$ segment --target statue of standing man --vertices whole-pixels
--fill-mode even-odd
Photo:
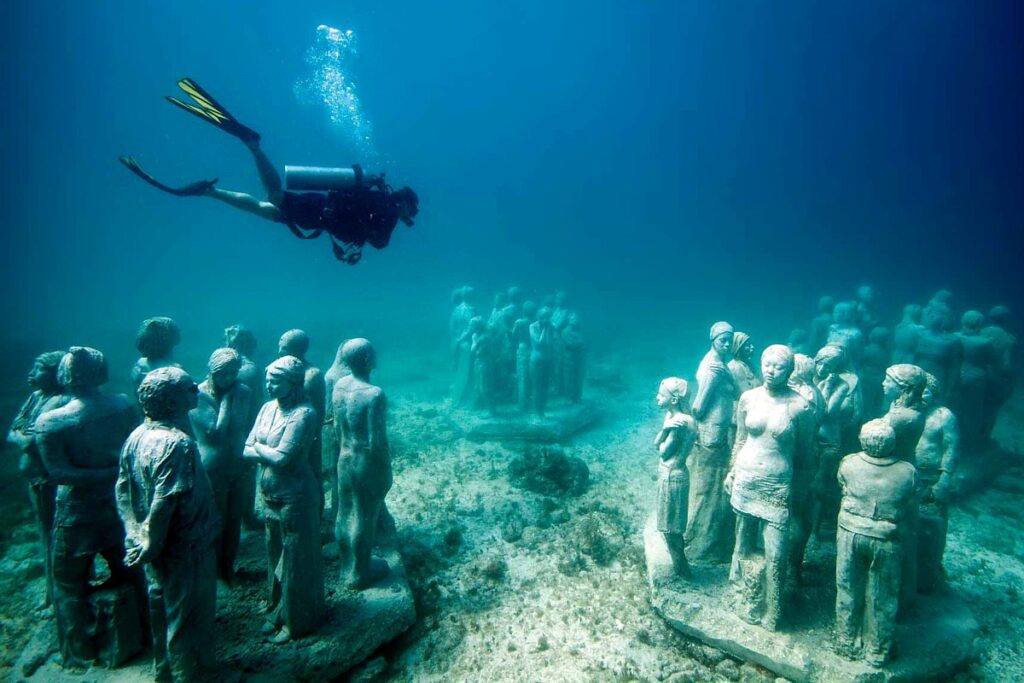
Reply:
[[[388,573],[387,562],[371,557],[378,521],[383,509],[385,496],[392,486],[392,472],[386,422],[387,399],[383,391],[370,383],[370,375],[376,364],[375,350],[367,339],[357,338],[345,342],[342,351],[342,360],[352,373],[337,380],[331,395],[340,448],[338,463],[339,508],[336,525],[336,536],[340,549],[342,581],[350,588],[361,589],[368,587]]]

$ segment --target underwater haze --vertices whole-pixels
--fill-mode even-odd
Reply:
[[[540,293],[564,287],[591,319],[617,317],[627,325],[592,327],[599,344],[624,327],[662,335],[692,320],[695,343],[711,320],[726,317],[777,338],[813,313],[815,297],[872,282],[884,311],[927,298],[938,286],[953,289],[960,309],[1019,299],[1022,281],[1018,245],[1024,214],[1024,45],[1019,3],[782,3],[176,2],[36,3],[5,3],[4,215],[3,340],[18,348],[18,374],[40,348],[124,340],[107,353],[129,359],[131,336],[142,317],[171,314],[190,337],[216,342],[223,326],[240,320],[271,336],[289,326],[357,326],[370,336],[376,321],[416,335],[421,324],[443,324],[450,288],[472,282],[483,295],[512,283]],[[422,209],[413,229],[399,226],[387,251],[370,250],[355,268],[336,263],[325,240],[299,242],[284,228],[205,199],[170,197],[142,184],[117,163],[118,154],[134,154],[151,173],[172,185],[218,177],[222,187],[262,194],[250,155],[239,142],[164,102],[182,75],[194,78],[263,138],[263,147],[278,166],[362,164],[418,191]],[[351,126],[301,98],[301,84],[316,74],[308,58],[322,24],[355,33],[359,49],[345,61],[363,118],[372,126],[374,165],[363,159]]]
[[[541,1],[111,0],[100,2],[8,0],[0,4],[3,69],[0,311],[0,417],[7,425],[28,392],[24,377],[37,353],[81,344],[101,349],[110,363],[110,392],[127,392],[140,321],[170,315],[182,330],[175,359],[198,380],[232,323],[255,331],[260,368],[275,358],[279,334],[294,327],[310,333],[310,362],[327,369],[340,342],[358,336],[372,340],[381,364],[373,380],[387,391],[395,481],[387,500],[398,524],[420,622],[386,653],[394,680],[634,680],[664,680],[692,664],[694,680],[709,680],[726,655],[684,642],[650,610],[639,533],[655,497],[658,380],[673,375],[692,379],[715,321],[728,320],[763,349],[809,323],[823,294],[849,300],[862,283],[874,287],[877,319],[892,330],[905,303],[925,304],[939,288],[950,289],[955,313],[1007,303],[1019,339],[1024,311],[1024,3],[1014,1],[720,2],[596,0]],[[533,300],[566,290],[587,348],[586,398],[602,421],[566,447],[590,467],[590,489],[556,512],[504,481],[512,446],[470,443],[453,427],[448,326],[453,288],[475,286],[477,313],[489,314],[494,293],[516,284]],[[240,141],[165,101],[190,76],[261,138],[274,166],[361,166],[417,193],[420,211],[412,228],[399,224],[385,250],[366,247],[357,266],[336,261],[327,236],[299,241],[285,227],[204,197],[175,197],[144,184],[117,161],[126,154],[171,187],[216,178],[218,187],[264,196],[252,156]],[[1009,485],[954,511],[946,560],[953,586],[973,607],[986,635],[972,680],[1021,680],[1024,624],[1017,602],[1024,589],[1024,402],[1019,391],[1003,412],[995,435],[1013,462]],[[8,567],[35,552],[35,532],[12,446],[0,462],[0,679],[43,622]],[[246,580],[220,621],[233,629],[264,605],[262,531],[245,534]],[[520,505],[530,522],[513,542],[497,530]],[[581,556],[579,534],[593,542],[601,561]]]

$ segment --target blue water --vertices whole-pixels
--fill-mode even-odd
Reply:
[[[678,335],[698,353],[709,322],[725,317],[771,341],[812,315],[818,294],[849,296],[862,281],[875,284],[884,313],[949,286],[960,309],[1006,302],[1023,311],[1019,232],[1024,225],[1024,10],[1019,3],[932,3],[430,2],[33,2],[13,0],[1,10],[4,73],[2,245],[0,349],[19,376],[40,349],[92,343],[130,362],[135,327],[145,316],[172,315],[198,359],[217,345],[222,327],[241,320],[257,329],[268,348],[279,331],[296,326],[325,330],[319,358],[352,333],[414,337],[444,330],[450,288],[468,281],[484,294],[514,282],[537,294],[563,287],[573,294],[594,345],[613,343],[622,330]],[[184,75],[192,76],[262,137],[275,164],[343,165],[359,161],[418,191],[422,211],[412,230],[399,226],[386,252],[370,250],[356,268],[336,263],[325,239],[300,243],[285,229],[207,199],[180,199],[159,193],[124,171],[115,158],[127,152],[170,185],[215,176],[225,188],[261,193],[249,153],[235,140],[164,102]],[[315,74],[307,58],[321,23],[355,33],[359,50],[344,63],[373,146],[300,96],[296,86]]]

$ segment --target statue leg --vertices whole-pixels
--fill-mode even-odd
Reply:
[[[346,583],[354,572],[354,567],[353,541],[355,524],[353,519],[356,515],[355,501],[357,493],[349,467],[349,456],[339,458],[337,471],[338,491],[338,512],[336,517],[335,536],[338,545],[342,580]]]
[[[272,504],[268,502],[266,506],[266,518],[265,522],[266,534],[266,543],[268,562],[268,586],[269,590],[267,610],[269,623],[279,627],[284,624],[281,612],[282,594],[281,575],[283,571],[282,565],[283,557],[283,537],[280,519],[280,505],[276,503]]]
[[[94,554],[74,556],[66,536],[76,533],[78,529],[63,527],[56,527],[53,539],[53,581],[55,616],[58,639],[64,668],[84,668],[96,657],[88,635],[88,607],[86,603],[86,592]]]
[[[837,586],[835,628],[838,649],[843,656],[854,657],[857,638],[863,618],[866,578],[866,566],[860,561],[857,551],[857,535],[840,527],[837,532],[836,587]]]
[[[246,495],[244,477],[239,477],[229,484],[224,495],[224,505],[222,513],[222,529],[220,541],[218,545],[218,576],[230,585],[234,578],[236,561],[240,540],[242,521],[246,511]]]
[[[899,601],[899,611],[902,618],[906,610],[910,608],[916,600],[918,580],[918,534],[919,520],[918,505],[909,505],[905,520],[902,524],[902,563],[898,585]]]
[[[786,574],[791,561],[789,551],[789,534],[788,525],[769,522],[764,524],[763,532],[765,555],[765,613],[761,624],[769,631],[777,630],[784,617],[788,600],[786,588]]]
[[[196,680],[198,670],[212,663],[214,651],[214,622],[216,607],[216,554],[211,543],[191,548],[180,557],[158,559],[154,564],[154,569],[159,578],[161,596],[165,665],[175,681]]]
[[[943,584],[944,577],[942,565],[948,526],[948,512],[946,507],[933,504],[923,504],[920,509],[918,544],[918,591],[924,593],[930,593]]]
[[[729,448],[723,444],[710,447],[697,444],[694,448],[688,461],[690,474],[687,524],[685,538],[689,559],[701,562],[729,562],[736,524],[732,508],[722,485],[728,471]]]
[[[899,543],[871,538],[864,538],[865,544],[870,550],[871,565],[868,573],[865,600],[866,617],[864,621],[864,659],[874,666],[882,666],[889,657],[893,640],[900,590],[902,557],[906,551]]]
[[[46,586],[46,591],[44,607],[53,604],[53,581],[51,540],[55,509],[56,486],[45,483],[38,484],[32,483],[29,488],[30,499],[36,518],[43,556]]]

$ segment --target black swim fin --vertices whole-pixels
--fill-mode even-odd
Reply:
[[[218,127],[247,144],[260,141],[260,135],[254,131],[238,122],[235,118],[206,91],[190,78],[182,78],[178,83],[178,87],[190,97],[196,104],[190,104],[171,96],[165,97],[169,102]]]
[[[175,188],[165,185],[143,170],[136,160],[130,156],[123,155],[118,158],[121,163],[142,180],[163,191],[176,196],[199,196],[207,194],[215,185],[218,179],[198,181],[179,188]]]

